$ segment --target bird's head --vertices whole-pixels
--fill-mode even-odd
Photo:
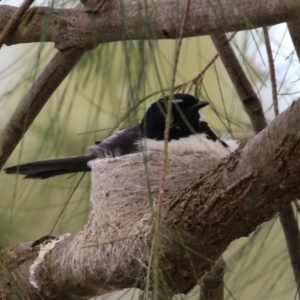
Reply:
[[[172,99],[171,120],[169,135],[169,140],[178,139],[182,137],[186,137],[197,132],[200,117],[199,110],[209,104],[207,101],[200,100],[191,95],[182,93],[178,94],[174,94]],[[144,117],[140,125],[142,137],[143,136],[150,139],[160,140],[164,140],[165,129],[165,125],[167,113],[168,102],[170,101],[170,97],[166,96],[151,104]]]

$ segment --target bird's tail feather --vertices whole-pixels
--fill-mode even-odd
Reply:
[[[44,179],[55,176],[65,174],[71,173],[91,171],[90,167],[87,165],[88,161],[92,160],[96,158],[94,155],[88,155],[84,156],[77,156],[45,160],[37,161],[23,164],[10,167],[5,169],[6,174],[20,174],[25,175],[24,179],[27,178],[37,178]]]

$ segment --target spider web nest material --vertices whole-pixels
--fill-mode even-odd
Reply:
[[[72,247],[65,249],[61,262],[70,269],[70,261],[74,280],[79,282],[86,274],[90,274],[101,282],[104,278],[108,278],[111,289],[114,281],[118,282],[118,288],[120,288],[120,281],[124,280],[128,282],[129,277],[133,280],[144,278],[147,272],[151,251],[151,246],[153,234],[153,209],[155,209],[159,188],[159,182],[162,168],[163,152],[157,151],[150,151],[146,153],[133,154],[116,158],[99,159],[93,166],[92,175],[92,188],[91,199],[93,206],[87,225],[76,237]],[[218,156],[211,154],[198,154],[177,155],[169,154],[168,167],[165,186],[165,197],[176,194],[183,187],[217,165],[221,161]],[[172,266],[172,257],[182,256],[184,250],[179,248],[165,233],[161,232],[161,239],[163,244],[165,260],[163,268],[167,270],[179,266]]]

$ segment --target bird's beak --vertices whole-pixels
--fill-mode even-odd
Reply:
[[[190,112],[197,111],[202,108],[208,105],[209,103],[209,102],[201,100],[199,100],[196,104],[191,107],[187,108],[189,109],[184,110],[189,113]]]

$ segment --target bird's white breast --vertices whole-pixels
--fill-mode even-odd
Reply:
[[[215,141],[211,140],[206,137],[206,134],[202,133],[203,134],[198,134],[190,135],[189,137],[181,138],[177,140],[171,140],[168,144],[168,152],[179,155],[194,153],[210,153],[215,154],[221,157],[228,155],[239,147],[237,141],[227,137],[224,140],[229,147],[225,147],[219,140]],[[164,150],[164,141],[159,141],[152,139],[142,139],[141,143],[142,149],[149,150]]]
[[[232,139],[228,136],[223,137],[222,139],[229,147],[225,147],[219,140],[214,141],[207,138],[206,134],[202,133],[203,134],[198,134],[190,135],[189,137],[181,138],[177,140],[171,140],[168,144],[168,152],[176,155],[180,155],[198,153],[211,153],[216,155],[220,157],[224,157],[237,149],[239,144],[238,141]],[[137,142],[140,144],[140,149],[149,150],[155,150],[164,151],[164,141],[158,141],[153,139],[145,138]],[[93,165],[99,158],[95,158],[97,159],[90,160],[87,164],[91,169]]]

